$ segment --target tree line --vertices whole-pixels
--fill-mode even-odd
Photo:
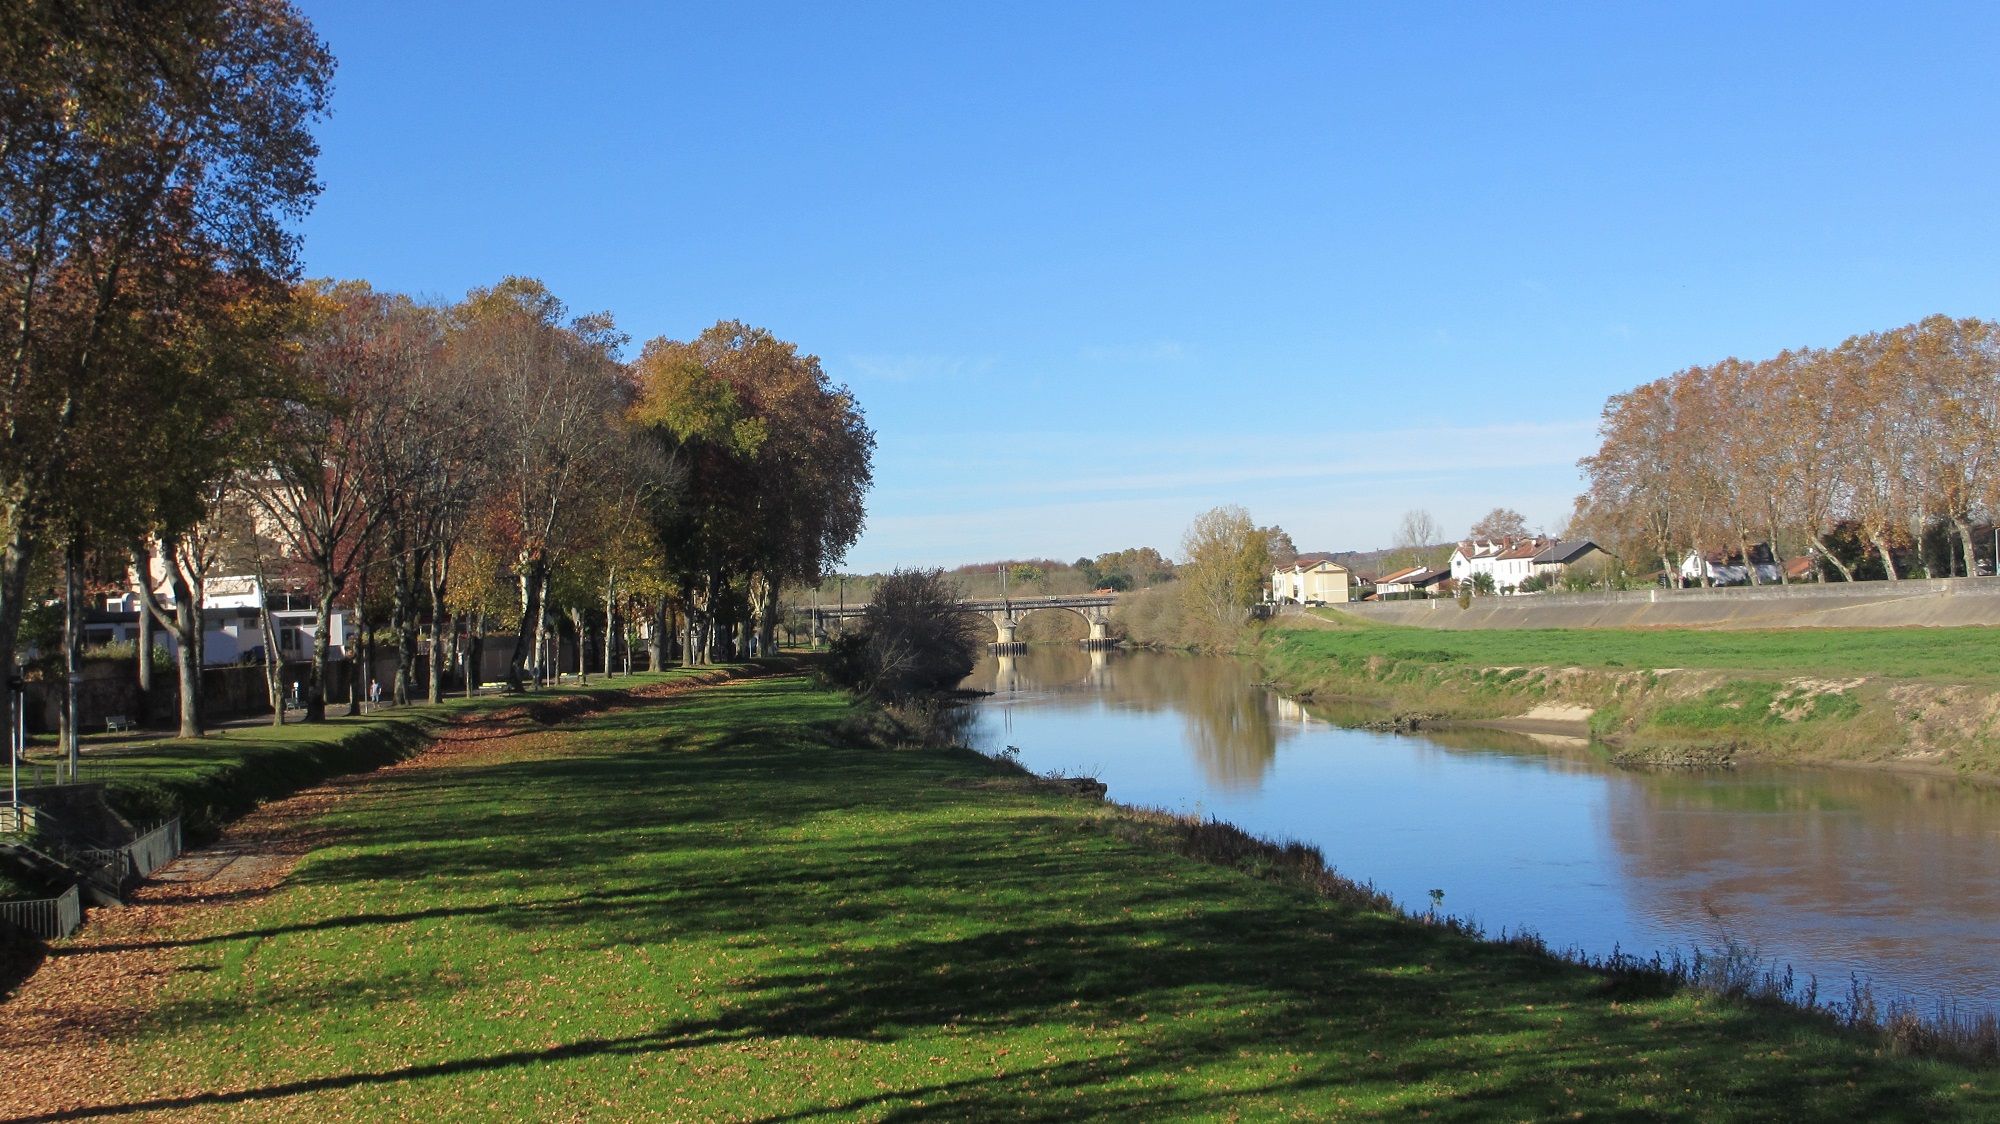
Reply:
[[[362,281],[299,281],[297,220],[318,191],[311,125],[325,115],[333,60],[306,20],[282,0],[173,0],[84,6],[26,0],[9,8],[0,40],[0,250],[6,377],[0,385],[0,666],[13,667],[25,619],[53,596],[63,604],[62,649],[76,670],[86,594],[124,588],[127,567],[139,574],[141,683],[151,678],[151,629],[177,639],[182,734],[201,733],[202,608],[208,578],[245,573],[309,599],[315,615],[312,667],[301,686],[308,719],[324,718],[332,677],[330,616],[337,601],[355,605],[365,654],[379,631],[394,648],[396,701],[444,691],[447,638],[474,652],[489,626],[514,628],[507,680],[516,689],[549,673],[544,642],[557,614],[568,617],[582,655],[587,621],[599,631],[606,668],[635,621],[650,619],[655,667],[670,629],[689,660],[706,660],[752,638],[772,644],[781,589],[817,580],[859,535],[875,440],[856,401],[809,354],[763,329],[725,320],[689,340],[653,339],[625,363],[626,339],[608,313],[574,314],[539,281],[513,276],[449,304],[379,290]],[[282,718],[278,637],[264,596],[265,668],[275,716]],[[428,683],[415,682],[420,646],[427,645]]]
[[[1807,552],[1849,582],[1857,577],[1976,574],[1979,523],[1991,523],[2000,509],[2000,323],[1934,316],[1891,330],[1854,336],[1834,348],[1798,348],[1755,362],[1732,358],[1683,370],[1610,398],[1603,412],[1600,450],[1579,462],[1587,481],[1572,525],[1627,559],[1655,559],[1677,581],[1685,554],[1733,553],[1747,561],[1758,543],[1768,544],[1781,571],[1785,556]]]

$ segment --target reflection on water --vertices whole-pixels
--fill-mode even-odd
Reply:
[[[1824,770],[1637,774],[1612,768],[1587,744],[1544,745],[1524,736],[1467,728],[1404,736],[1347,729],[1375,712],[1365,704],[1302,706],[1259,687],[1249,666],[1233,660],[1052,648],[985,660],[965,685],[995,693],[972,708],[971,742],[992,751],[1012,744],[1035,771],[1087,772],[1105,781],[1114,800],[1217,816],[1259,834],[1314,842],[1347,874],[1379,884],[1406,904],[1423,907],[1433,886],[1446,890],[1445,907],[1494,928],[1529,926],[1558,944],[1638,951],[1737,939],[1842,991],[1851,972],[1873,979],[1878,996],[1941,997],[2000,1010],[2000,793],[1944,779]]]
[[[1134,657],[1130,654],[1050,646],[1019,654],[990,654],[962,685],[995,693],[989,704],[1007,708],[1025,699],[1039,708],[1061,708],[1067,701],[1086,708],[1106,707],[1116,711],[1174,714],[1186,724],[1182,741],[1190,748],[1210,785],[1254,791],[1274,761],[1281,729],[1288,735],[1306,722],[1303,708],[1258,686],[1247,665],[1235,661]]]

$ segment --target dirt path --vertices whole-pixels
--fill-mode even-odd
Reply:
[[[138,1033],[176,969],[175,943],[241,926],[241,915],[279,889],[308,852],[340,842],[341,832],[322,823],[333,806],[386,779],[471,765],[494,755],[521,752],[521,743],[546,733],[548,726],[602,710],[667,697],[745,676],[740,672],[716,671],[614,694],[569,696],[463,716],[410,759],[373,771],[340,777],[264,806],[234,823],[213,846],[185,853],[133,894],[126,908],[92,910],[87,925],[71,938],[54,943],[41,967],[0,1010],[0,1120],[48,1119],[124,1103],[139,1074]]]

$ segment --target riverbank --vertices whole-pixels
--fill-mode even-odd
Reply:
[[[1771,1116],[1978,1118],[2000,1108],[2000,1073],[1897,1056],[1881,1041],[1784,1008],[1629,985],[1518,944],[1490,943],[1314,889],[1315,865],[1189,820],[1136,814],[1085,799],[965,750],[887,750],[843,736],[858,714],[847,699],[793,678],[732,683],[544,725],[521,713],[478,718],[451,747],[377,773],[290,821],[300,851],[284,880],[185,909],[165,901],[139,931],[92,927],[63,944],[29,988],[128,954],[150,957],[149,995],[96,1024],[92,1066],[68,1070],[69,1105],[84,1115],[211,1109],[242,1116],[447,1118],[479,1104],[496,1114],[605,1118],[1311,1116],[1762,1118]],[[0,1047],[22,1044],[14,1003],[0,1006]],[[53,1105],[12,1100],[0,1112],[47,1113]]]
[[[1262,634],[1255,655],[1276,687],[1293,697],[1367,698],[1385,702],[1397,714],[1594,736],[1623,764],[1708,767],[1751,762],[1886,768],[2000,783],[2000,664],[1990,658],[1994,635],[1987,629],[1915,630],[1896,629],[1747,631],[1647,630],[1496,630],[1454,632],[1354,623],[1335,627],[1273,628]]]

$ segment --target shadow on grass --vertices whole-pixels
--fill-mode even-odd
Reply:
[[[530,933],[584,971],[584,950],[631,946],[755,948],[758,960],[728,978],[720,1009],[635,1033],[264,1084],[244,1090],[101,1106],[34,1119],[70,1119],[262,1102],[321,1092],[782,1038],[895,1046],[961,1030],[993,1054],[973,1072],[898,1071],[894,1089],[844,1093],[767,1119],[862,1115],[891,1119],[1336,1113],[1429,1113],[1442,1118],[1654,1115],[1637,1093],[1658,1090],[1658,1115],[1879,1116],[1907,1113],[1933,1090],[1911,1067],[1868,1065],[1849,1044],[1749,1010],[1688,1016],[1609,1002],[1597,976],[1528,953],[1350,909],[1137,848],[1105,833],[1090,806],[1033,794],[942,785],[981,766],[960,758],[825,745],[805,723],[839,709],[791,683],[759,683],[591,718],[542,757],[393,778],[337,815],[361,842],[314,855],[294,879],[334,905],[393,890],[445,900],[423,908],[331,916],[189,939],[181,945],[253,942],[291,934],[438,921],[458,943]],[[303,986],[273,999],[285,1010],[367,1012],[381,998],[440,998],[456,984],[378,970],[365,980]],[[176,1003],[162,1019],[193,1027],[253,1018],[256,1002],[226,995]],[[635,1087],[632,1116],[649,1109]]]

